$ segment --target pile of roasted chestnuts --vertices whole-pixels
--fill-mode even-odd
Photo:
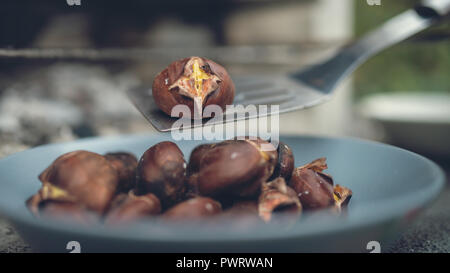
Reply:
[[[216,219],[230,219],[227,223],[240,225],[242,218],[254,223],[275,221],[282,218],[296,221],[303,211],[310,211],[327,208],[331,211],[338,213],[347,205],[352,195],[351,190],[339,185],[334,185],[332,177],[323,172],[327,167],[324,157],[294,169],[294,155],[289,146],[280,142],[277,148],[273,146],[273,150],[261,149],[262,144],[268,145],[272,144],[259,138],[246,137],[229,140],[213,144],[205,144],[198,146],[192,151],[188,163],[179,147],[175,143],[167,141],[161,142],[147,149],[139,160],[133,155],[125,152],[109,153],[102,155],[87,151],[74,151],[61,155],[46,169],[39,176],[42,186],[37,193],[28,199],[26,203],[32,213],[38,217],[49,217],[73,220],[85,224],[103,222],[108,225],[121,225],[145,219],[153,218],[158,221],[193,221],[212,222]]]

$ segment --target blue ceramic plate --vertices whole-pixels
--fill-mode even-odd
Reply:
[[[145,222],[124,228],[112,228],[99,225],[89,227],[37,219],[30,214],[25,206],[25,200],[39,189],[40,183],[37,177],[39,173],[61,154],[78,149],[88,150],[100,153],[122,150],[133,152],[138,157],[149,147],[162,140],[170,140],[170,135],[133,135],[111,138],[93,138],[67,143],[46,145],[15,154],[0,161],[0,213],[11,221],[26,241],[37,251],[68,252],[65,247],[70,240],[80,242],[82,252],[183,252],[187,251],[240,252],[252,251],[259,252],[368,252],[368,242],[375,241],[381,243],[381,250],[385,249],[391,240],[415,218],[419,212],[437,196],[444,184],[444,176],[440,168],[428,159],[408,151],[384,144],[355,139],[349,139],[297,136],[285,136],[280,139],[291,146],[295,156],[296,166],[300,166],[317,158],[326,156],[329,168],[327,172],[333,176],[336,182],[352,189],[354,194],[350,202],[347,214],[337,217],[320,213],[308,216],[292,226],[286,227],[269,225],[254,229],[250,232],[236,232],[211,229],[207,230],[192,228],[186,225],[149,227],[157,224]],[[187,158],[193,148],[201,142],[183,141],[177,143]]]

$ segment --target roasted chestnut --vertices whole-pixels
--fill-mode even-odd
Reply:
[[[197,146],[196,146],[192,152],[191,152],[189,160],[187,167],[187,175],[189,176],[196,173],[200,170],[200,163],[202,158],[206,153],[208,151],[213,147],[216,145],[214,144],[202,144]]]
[[[45,170],[40,174],[39,178],[42,182],[42,186],[38,193],[29,199],[28,204],[32,212],[37,213],[39,204],[44,201],[58,201],[73,202],[83,206],[87,209],[101,214],[106,210],[116,191],[119,179],[117,171],[112,166],[102,155],[86,151],[74,151],[63,155],[59,157]]]
[[[304,166],[296,168],[289,183],[292,188],[296,191],[298,195],[303,208],[308,209],[317,209],[329,207],[334,205],[334,197],[333,180],[330,176],[322,172],[327,166],[324,158],[320,158]]]
[[[200,57],[190,57],[176,61],[172,63],[155,77],[152,88],[152,92],[155,102],[162,111],[171,116],[172,108],[177,105],[186,105],[190,108],[192,118],[203,118],[202,111],[208,105],[217,105],[224,109],[226,105],[230,105],[233,101],[235,92],[235,87],[230,77],[225,69],[218,64],[208,59]]]
[[[281,212],[285,214],[289,213],[291,217],[292,215],[296,218],[300,214],[302,210],[302,206],[296,192],[293,189],[286,185],[284,178],[279,177],[274,180],[270,182],[263,184],[262,192],[259,198],[259,203],[258,207],[259,215],[265,222],[269,222],[275,212]]]
[[[191,152],[186,172],[187,173],[186,188],[187,186],[186,196],[190,198],[196,197],[198,194],[199,196],[197,183],[198,177],[198,173],[200,169],[200,163],[201,159],[206,152],[216,144],[203,144],[196,146],[192,152]]]
[[[277,158],[276,150],[266,152],[260,149],[260,143],[270,144],[262,140],[247,140],[230,140],[219,143],[207,150],[200,160],[200,165],[196,183],[200,194],[206,196],[227,196],[248,197],[257,195],[260,191],[262,183],[266,181],[272,174]]]
[[[154,193],[160,200],[164,207],[168,207],[177,202],[183,197],[185,189],[185,182],[186,164],[182,152],[174,142],[164,141],[149,148],[141,157],[137,169],[137,180],[136,191],[137,195],[141,195],[149,193]]]
[[[222,208],[220,203],[210,198],[204,197],[197,197],[185,201],[178,204],[168,210],[163,214],[163,218],[167,220],[183,220],[190,221],[212,216],[217,214],[221,212]]]
[[[159,199],[155,195],[151,193],[140,196],[136,196],[132,191],[127,195],[120,195],[114,200],[111,208],[107,214],[105,219],[105,223],[115,225],[120,224],[124,224],[132,222],[146,218],[155,215],[159,214],[161,211],[161,205]]]
[[[280,141],[277,149],[278,157],[278,161],[271,177],[269,180],[273,180],[278,177],[281,177],[285,179],[285,181],[289,181],[292,175],[292,173],[294,169],[294,164],[295,162],[293,153],[290,147],[286,144]]]
[[[138,163],[137,158],[133,154],[125,152],[117,152],[113,153],[108,153],[103,156],[108,160],[108,162],[116,169],[117,173],[118,171],[119,181],[117,189],[117,192],[122,193],[126,193],[135,187],[136,181],[136,171]]]

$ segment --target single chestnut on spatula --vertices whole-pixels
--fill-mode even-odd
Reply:
[[[220,65],[208,59],[200,57],[190,57],[176,61],[172,63],[155,77],[152,88],[152,94],[156,104],[162,111],[168,115],[172,115],[172,109],[177,105],[186,105],[190,110],[191,118],[200,119],[210,117],[203,114],[204,108],[209,105],[217,105],[223,110],[225,110],[226,105],[230,105],[233,101],[235,93],[235,87],[227,71]],[[174,112],[175,117],[181,117],[181,114]]]

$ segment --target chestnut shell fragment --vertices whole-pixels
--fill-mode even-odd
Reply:
[[[302,206],[296,192],[290,187],[286,185],[284,178],[280,177],[272,181],[264,184],[259,200],[258,209],[259,215],[265,222],[269,222],[272,218],[275,212],[281,212],[285,214],[284,217],[288,213],[295,218],[300,214],[302,210]]]
[[[160,109],[168,115],[170,115],[173,107],[180,104],[188,106],[191,112],[191,117],[194,118],[194,105],[196,102],[200,110],[209,105],[217,105],[224,110],[226,105],[232,104],[235,93],[235,87],[227,71],[220,65],[208,59],[199,57],[190,57],[175,61],[172,63],[155,77],[152,87],[153,98]]]
[[[346,208],[353,194],[351,190],[350,189],[340,185],[336,185],[334,188],[335,206],[338,210],[339,211],[340,211],[345,208]]]
[[[283,178],[287,181],[289,181],[292,175],[293,169],[294,171],[294,166],[295,162],[293,153],[290,147],[286,144],[280,141],[277,149],[278,157],[278,161],[273,172],[273,174],[269,180],[273,180],[278,177],[282,177]]]
[[[185,183],[186,163],[184,159],[183,154],[176,144],[168,141],[163,141],[149,148],[141,157],[137,169],[137,176],[136,195],[142,195],[148,193],[154,193],[166,207],[178,201],[183,197],[185,189]]]

